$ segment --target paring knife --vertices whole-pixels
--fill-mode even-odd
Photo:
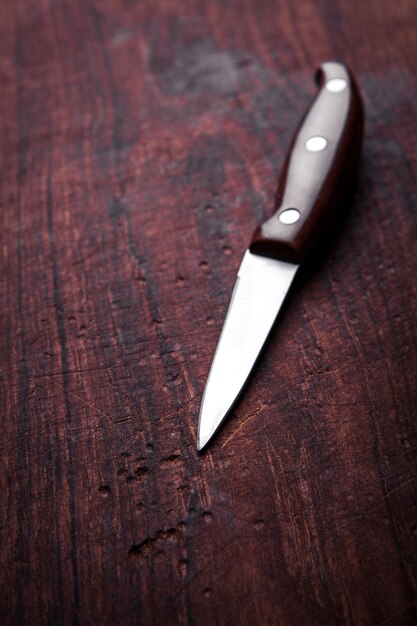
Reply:
[[[201,450],[207,444],[235,403],[254,365],[275,320],[300,264],[304,261],[321,236],[325,236],[332,219],[336,217],[352,183],[360,155],[363,131],[363,105],[357,84],[352,73],[344,64],[326,61],[316,72],[316,81],[320,89],[301,122],[289,149],[279,181],[273,216],[255,230],[250,246],[243,257],[227,314],[205,388],[200,411],[197,449]]]

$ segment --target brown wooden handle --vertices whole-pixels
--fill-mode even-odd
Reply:
[[[275,214],[255,230],[249,250],[255,253],[291,262],[300,263],[325,231],[332,217],[336,215],[339,207],[353,180],[360,154],[364,122],[363,105],[357,84],[352,73],[345,65],[334,62],[327,62],[322,64],[316,73],[316,81],[320,89],[302,121],[291,144],[279,181],[275,202]]]

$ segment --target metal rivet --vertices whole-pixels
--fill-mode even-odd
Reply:
[[[335,93],[343,91],[346,87],[347,86],[347,82],[345,79],[341,78],[333,78],[335,79],[330,79],[326,84],[325,86],[326,90],[330,92]]]
[[[296,209],[294,208],[290,208],[285,210],[279,215],[279,218],[280,222],[287,225],[296,223],[300,218],[301,216],[300,212]]]
[[[305,144],[306,149],[312,152],[317,152],[321,151],[325,149],[327,145],[327,141],[324,137],[320,136],[313,136],[308,139]]]

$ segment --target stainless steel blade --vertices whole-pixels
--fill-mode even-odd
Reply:
[[[242,261],[223,328],[210,371],[203,397],[200,411],[197,449],[201,450],[214,434],[234,404],[249,375],[276,318],[296,272],[300,266],[253,254],[247,251]]]

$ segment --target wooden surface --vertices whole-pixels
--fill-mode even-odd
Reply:
[[[1,237],[2,241],[1,306],[1,624],[159,625],[400,625],[417,623],[417,447],[416,232],[417,6],[414,0],[275,0],[146,1],[120,0],[3,0],[0,6]],[[201,396],[240,260],[256,225],[271,214],[277,177],[289,140],[314,92],[313,71],[321,61],[343,60],[353,67],[363,92],[367,116],[364,150],[357,187],[343,231],[318,264],[304,275],[273,335],[243,398],[206,454],[196,453],[196,427]]]

